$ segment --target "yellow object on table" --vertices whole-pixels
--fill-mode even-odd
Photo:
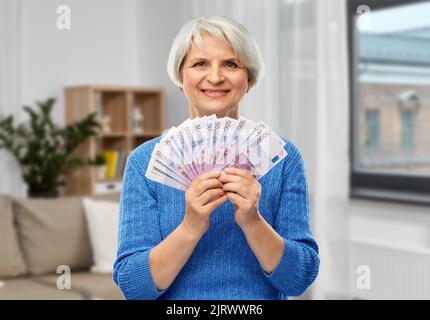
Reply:
[[[117,150],[106,150],[102,153],[105,159],[107,168],[106,171],[106,178],[110,179],[114,179],[115,178],[116,170],[118,162],[118,156],[119,154]]]

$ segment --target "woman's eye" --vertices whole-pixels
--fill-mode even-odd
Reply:
[[[236,68],[239,66],[235,63],[230,61],[231,62],[226,62],[226,66],[229,68]]]
[[[194,67],[198,66],[196,67],[200,67],[204,66],[204,62],[198,62],[194,64]]]

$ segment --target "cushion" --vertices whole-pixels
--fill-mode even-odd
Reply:
[[[96,200],[84,197],[83,202],[87,219],[93,254],[93,258],[94,264],[91,269],[92,272],[110,273],[113,272],[113,266],[116,255],[118,234],[119,212],[119,203],[110,201]]]
[[[72,271],[78,270],[87,269],[92,265],[92,253],[84,211],[82,205],[81,199],[77,197],[64,197],[53,199],[14,199],[14,208],[17,221],[19,238],[24,256],[27,264],[28,272],[33,275],[38,275],[50,273],[55,273],[59,265],[68,265]]]
[[[0,278],[8,278],[23,275],[26,273],[26,267],[22,253],[20,249],[15,228],[12,207],[12,199],[8,196],[4,195],[0,195],[0,268]]]

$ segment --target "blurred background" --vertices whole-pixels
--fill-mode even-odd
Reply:
[[[112,282],[109,267],[102,268],[102,260],[110,262],[115,243],[108,231],[116,227],[105,223],[102,233],[98,222],[101,214],[109,214],[115,222],[122,174],[127,154],[141,143],[161,134],[164,129],[180,124],[188,117],[187,100],[167,76],[166,63],[172,41],[184,23],[197,16],[226,15],[244,24],[256,38],[266,65],[266,75],[257,88],[244,97],[239,113],[254,121],[263,120],[277,132],[297,145],[304,158],[309,184],[313,233],[320,247],[321,267],[316,281],[300,299],[430,299],[430,115],[430,1],[333,0],[68,0],[0,0],[0,167],[0,299],[121,299]],[[102,129],[96,132],[89,116],[93,112]],[[71,271],[71,289],[67,285],[67,266]],[[105,251],[100,242],[114,244]],[[66,162],[65,157],[75,156],[75,162]]]

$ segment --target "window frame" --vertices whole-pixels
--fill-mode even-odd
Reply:
[[[361,199],[416,204],[430,206],[430,177],[402,174],[370,173],[360,172],[355,169],[355,144],[354,133],[356,129],[355,117],[357,98],[356,100],[357,91],[356,90],[357,78],[355,66],[357,57],[354,49],[356,48],[355,28],[354,23],[357,12],[357,8],[362,5],[366,5],[372,10],[394,7],[409,4],[424,2],[429,2],[426,0],[372,0],[366,3],[361,0],[348,0],[347,5],[348,65],[349,69],[349,107],[350,111],[349,122],[350,128],[349,132],[350,182],[350,186],[349,195],[351,199]]]

